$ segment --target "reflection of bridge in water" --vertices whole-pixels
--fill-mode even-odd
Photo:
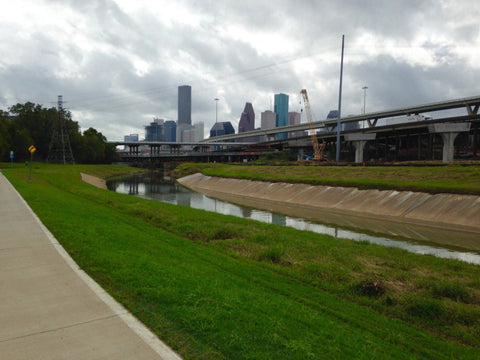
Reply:
[[[341,161],[353,161],[360,163],[366,160],[400,161],[405,160],[441,160],[447,163],[455,158],[472,157],[476,158],[479,146],[479,131],[480,116],[478,112],[480,105],[480,96],[477,96],[385,111],[346,117],[339,120],[342,127],[347,124],[355,124],[354,129],[341,131]],[[170,142],[108,142],[115,145],[124,146],[126,150],[118,152],[123,161],[135,162],[144,161],[154,162],[183,161],[224,162],[253,160],[264,153],[276,151],[296,151],[299,157],[304,153],[311,153],[312,149],[311,139],[306,133],[309,129],[309,123],[273,128],[220,136],[203,140],[199,142],[182,143]],[[318,139],[327,143],[326,150],[332,159],[336,147],[337,119],[313,122]],[[416,115],[465,108],[467,114],[432,119],[428,117]],[[283,139],[279,134],[305,134],[300,136]]]

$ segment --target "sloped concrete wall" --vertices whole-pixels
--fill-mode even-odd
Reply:
[[[291,206],[314,208],[363,217],[400,221],[414,224],[418,224],[480,232],[480,197],[467,195],[443,194],[434,194],[389,190],[360,190],[356,188],[321,186],[313,186],[304,184],[272,183],[257,181],[213,177],[205,176],[198,173],[177,180],[183,185],[196,191],[205,193],[212,196],[227,194],[231,197],[245,198],[258,202],[276,202]]]

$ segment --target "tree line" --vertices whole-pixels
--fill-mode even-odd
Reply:
[[[13,151],[15,161],[24,161],[30,159],[29,146],[34,145],[36,149],[35,160],[46,161],[49,153],[54,128],[58,132],[59,116],[62,116],[65,134],[68,136],[74,158],[76,163],[110,163],[118,159],[115,146],[108,144],[106,138],[94,128],[90,128],[81,133],[78,122],[72,120],[71,113],[66,110],[58,111],[55,107],[47,108],[27,101],[24,105],[19,103],[11,107],[6,111],[0,110],[0,161],[10,161],[10,152]]]

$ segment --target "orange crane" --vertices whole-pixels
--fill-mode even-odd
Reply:
[[[323,151],[326,145],[326,144],[323,140],[321,144],[319,144],[318,139],[316,135],[316,130],[313,125],[313,118],[308,97],[306,89],[302,89],[300,93],[302,94],[305,107],[305,110],[307,114],[308,123],[310,128],[310,134],[312,142],[314,152],[313,156],[313,160],[324,160],[325,156],[323,155]]]

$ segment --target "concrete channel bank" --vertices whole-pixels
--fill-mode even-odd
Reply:
[[[315,186],[304,184],[274,183],[226,178],[212,177],[197,173],[177,180],[183,186],[210,196],[248,206],[254,206],[261,203],[270,205],[262,208],[275,211],[284,208],[302,217],[306,214],[318,213],[317,220],[335,218],[341,218],[348,215],[350,220],[356,219],[364,224],[370,220],[385,220],[389,223],[384,225],[390,228],[394,224],[404,224],[418,225],[450,231],[460,230],[478,234],[479,244],[474,244],[469,248],[480,248],[480,196],[448,194],[434,194],[389,190],[360,190],[356,188],[321,186]],[[314,220],[316,216],[305,216]]]

